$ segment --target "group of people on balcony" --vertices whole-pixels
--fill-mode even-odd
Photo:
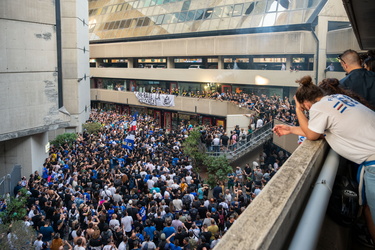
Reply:
[[[306,76],[297,81],[300,85],[295,96],[296,110],[299,126],[276,125],[273,130],[278,135],[296,134],[305,137],[310,140],[325,138],[333,150],[343,157],[354,163],[358,169],[359,199],[360,205],[364,205],[363,214],[367,225],[368,236],[358,238],[368,240],[365,244],[374,246],[375,238],[375,146],[375,108],[375,73],[370,68],[374,59],[372,51],[363,62],[355,50],[348,50],[338,57],[343,68],[347,73],[346,77],[340,80],[336,79],[325,79],[318,85],[314,84],[310,76]],[[308,110],[309,119],[305,114]]]

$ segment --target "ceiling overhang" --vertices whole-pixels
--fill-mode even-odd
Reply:
[[[343,4],[344,6],[352,26],[352,27],[361,49],[366,50],[375,49],[375,0],[343,0]]]

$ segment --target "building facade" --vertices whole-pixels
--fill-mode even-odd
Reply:
[[[2,89],[0,93],[0,116],[3,122],[0,128],[0,177],[10,173],[14,165],[22,165],[22,174],[26,175],[36,170],[40,171],[47,154],[50,140],[60,133],[80,131],[82,123],[88,118],[90,111],[89,81],[90,77],[88,61],[89,60],[88,23],[88,2],[83,0],[75,1],[45,0],[35,1],[5,0],[0,2],[0,29],[2,33],[0,40],[0,75],[0,85]]]
[[[91,88],[100,90],[152,92],[158,90],[168,93],[194,93],[211,92],[250,93],[293,97],[297,86],[295,80],[310,74],[317,83],[326,77],[342,78],[344,73],[336,56],[348,48],[359,49],[341,1],[337,0],[308,0],[298,1],[276,0],[217,0],[213,1],[187,0],[155,0],[117,1],[91,0],[89,5],[90,68],[92,73]],[[104,106],[96,92],[92,99],[101,107],[111,105],[106,98]],[[139,102],[130,103],[125,100],[119,103],[128,107],[139,107]],[[333,70],[326,72],[329,64]]]

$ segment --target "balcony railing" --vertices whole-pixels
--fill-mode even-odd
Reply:
[[[237,142],[235,146],[230,145],[228,149],[223,149],[222,145],[220,146],[212,146],[212,151],[207,151],[206,154],[214,156],[220,156],[225,155],[228,160],[231,161],[235,160],[262,144],[273,136],[272,127],[273,127],[272,123],[268,123],[260,128],[256,130],[251,134],[246,136],[246,139],[241,139]]]

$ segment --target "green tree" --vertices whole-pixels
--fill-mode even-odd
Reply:
[[[23,220],[27,214],[26,204],[29,196],[26,189],[23,188],[19,190],[20,192],[18,197],[9,197],[5,199],[6,205],[6,209],[0,213],[0,217],[1,221],[0,226],[0,249],[32,249],[32,244],[36,234],[34,229],[30,226],[26,226]]]
[[[90,122],[86,123],[82,125],[83,129],[84,130],[89,134],[97,134],[102,128],[102,124],[95,122]]]
[[[207,183],[212,187],[213,187],[219,182],[226,182],[228,179],[227,175],[233,171],[232,167],[229,163],[227,159],[224,155],[218,157],[216,156],[210,156],[206,158],[205,158],[203,163],[207,166],[208,178]]]
[[[200,137],[201,139],[201,134],[199,130],[197,128],[195,129],[190,131],[189,136],[184,140],[183,145],[183,149],[185,154],[189,156],[192,161],[192,165],[194,169],[198,172],[200,172],[200,168],[203,166],[203,162],[207,155],[205,154],[206,150],[205,145],[201,142]]]
[[[59,135],[50,143],[57,147],[64,146],[62,145],[68,144],[70,146],[75,142],[78,137],[79,136],[75,133],[66,133]]]
[[[27,213],[26,204],[27,200],[29,196],[26,189],[24,188],[23,188],[19,190],[21,194],[17,197],[12,196],[7,199],[6,200],[6,209],[0,213],[0,218],[3,224],[10,224],[12,221],[23,220]]]

